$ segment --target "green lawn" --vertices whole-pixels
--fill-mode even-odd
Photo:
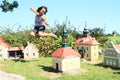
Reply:
[[[120,44],[120,36],[108,36],[109,39],[115,44]]]
[[[97,64],[93,64],[81,62],[81,71],[77,73],[73,74],[72,73],[68,73],[54,72],[54,71],[51,66],[53,64],[51,64],[52,62],[50,57],[42,57],[38,60],[30,61],[12,61],[10,60],[0,61],[0,70],[4,71],[8,73],[13,73],[22,75],[27,78],[25,79],[28,80],[120,80],[120,69],[113,69],[109,67],[105,68],[106,67],[103,67],[101,63]],[[102,62],[102,58],[100,58],[100,62]]]

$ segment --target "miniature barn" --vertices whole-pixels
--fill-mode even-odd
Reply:
[[[98,46],[99,44],[97,40],[96,41],[94,37],[93,39],[88,33],[88,28],[87,30],[86,25],[83,32],[83,36],[78,39],[75,41],[74,42],[74,49],[80,53],[82,59],[84,59],[88,61],[93,61],[97,60],[99,55],[98,50]]]
[[[24,48],[25,47],[19,46],[12,46],[14,47],[9,47],[8,50],[8,58],[11,59],[15,59],[24,58],[24,54],[22,52]]]
[[[51,54],[52,58],[52,67],[58,71],[62,71],[63,72],[67,71],[80,69],[80,54],[68,46],[67,40],[67,36],[68,36],[66,31],[64,27],[63,35],[62,38],[63,36],[62,40],[63,38],[63,43],[62,48],[58,48],[56,51]]]

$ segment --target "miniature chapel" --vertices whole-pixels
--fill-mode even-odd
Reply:
[[[62,38],[63,40],[62,47],[57,49],[56,51],[51,54],[52,58],[52,67],[58,71],[62,71],[63,72],[67,71],[80,69],[80,54],[74,50],[70,47],[69,46],[67,42],[68,35],[66,29],[66,27],[64,27],[63,32]]]

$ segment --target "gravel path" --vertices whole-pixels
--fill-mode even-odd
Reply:
[[[18,75],[14,74],[10,74],[0,71],[0,80],[25,80],[25,77]]]

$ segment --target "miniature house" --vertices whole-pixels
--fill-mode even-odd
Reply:
[[[67,36],[68,36],[66,31],[64,27],[63,36],[62,34],[63,39],[62,37],[63,41],[63,43],[62,48],[58,48],[56,51],[51,54],[52,58],[52,67],[58,71],[62,71],[63,72],[73,70],[80,69],[80,54],[68,46],[67,40]]]
[[[82,59],[88,60],[89,61],[93,61],[97,60],[99,55],[98,52],[98,46],[99,44],[97,40],[94,39],[96,38],[92,38],[88,33],[88,29],[85,27],[83,32],[83,36],[78,39],[74,42],[74,49],[80,53]]]
[[[28,44],[23,51],[24,55],[24,59],[27,60],[38,59],[39,54],[38,50],[39,51],[37,47],[32,43],[27,42],[29,43]]]
[[[8,59],[15,59],[24,58],[24,54],[22,52],[24,48],[25,47],[19,46],[11,46],[13,47],[9,47],[8,50]]]
[[[0,59],[7,59],[8,55],[8,44],[4,39],[0,37]]]
[[[103,54],[104,56],[103,64],[104,66],[108,66],[120,68],[120,44],[118,45],[116,45],[111,41],[105,50]]]

